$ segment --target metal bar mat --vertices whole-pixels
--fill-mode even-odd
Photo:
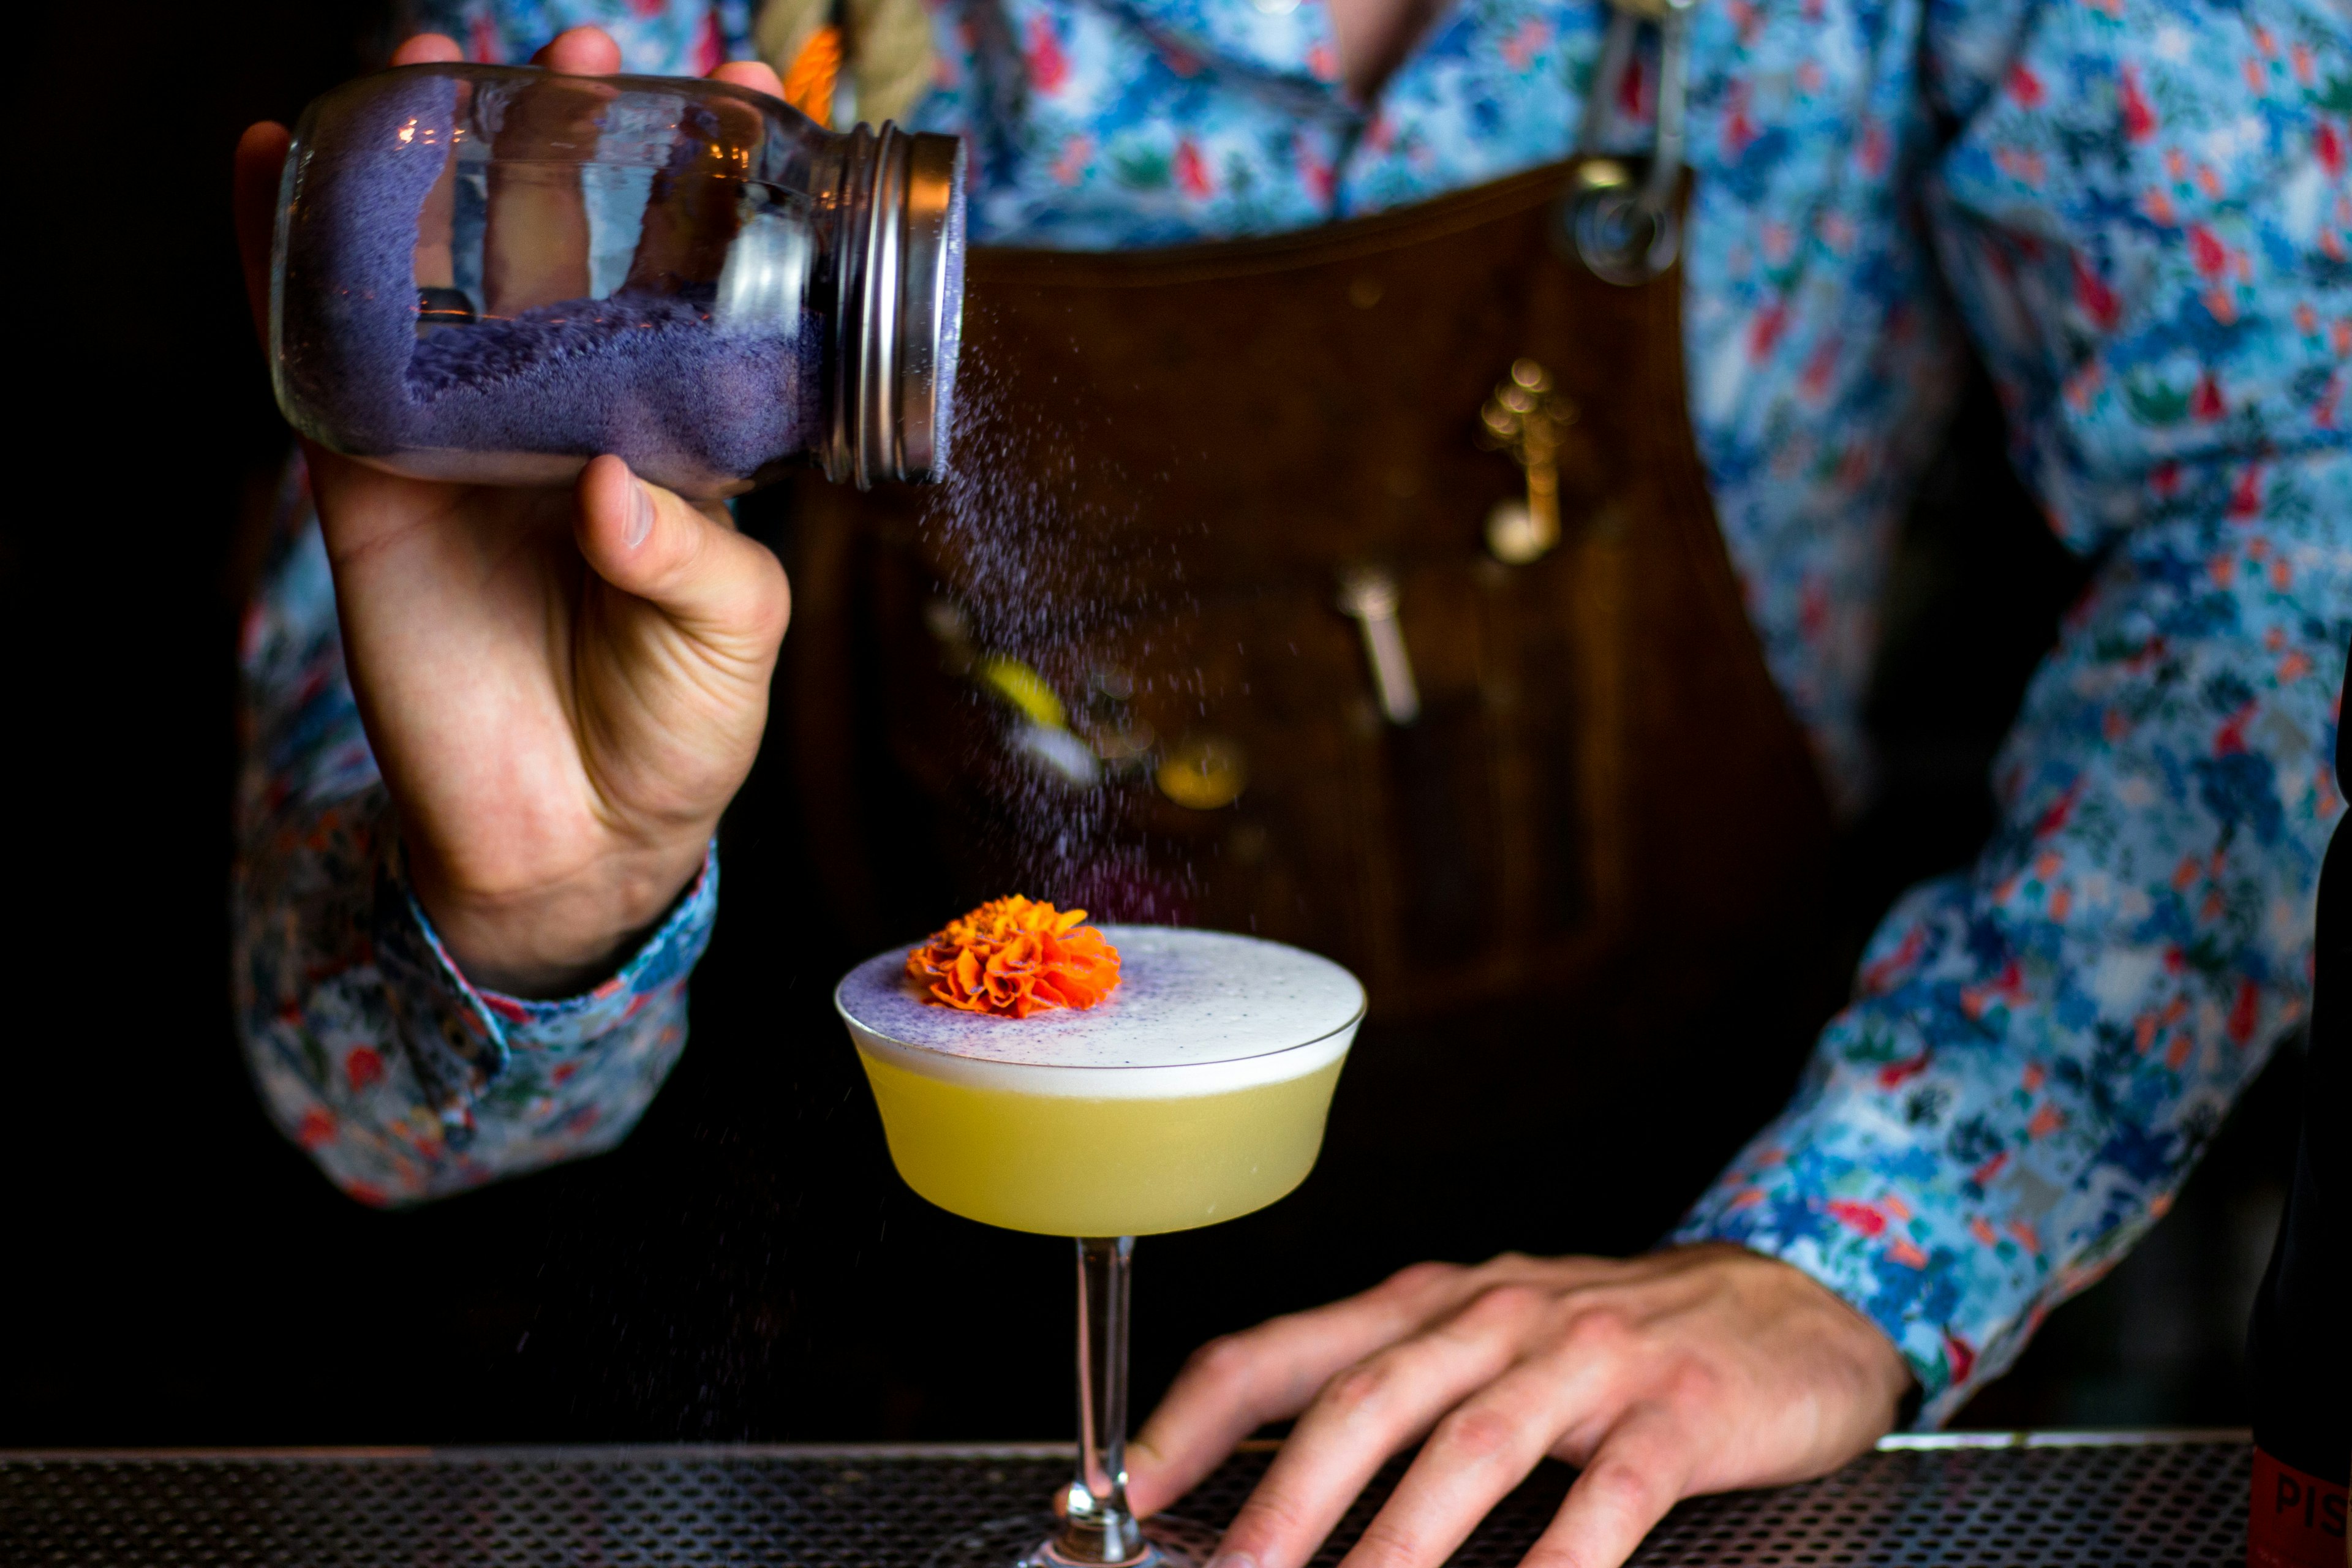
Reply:
[[[502,1568],[506,1565],[793,1564],[793,1568],[918,1568],[944,1541],[985,1522],[1034,1513],[1067,1473],[1067,1457],[1046,1448],[848,1450],[626,1447],[204,1455],[0,1455],[0,1563],[11,1565],[280,1564],[303,1568]],[[2250,1451],[2241,1440],[2202,1439],[2085,1446],[1885,1447],[1817,1483],[1690,1501],[1677,1508],[1633,1559],[1639,1565],[1948,1565],[1952,1568],[2096,1564],[2181,1568],[2242,1564]],[[1570,1473],[1550,1463],[1498,1508],[1453,1561],[1464,1568],[1511,1568],[1556,1509]],[[1267,1462],[1261,1450],[1235,1456],[1177,1510],[1209,1525],[1226,1522]],[[1315,1563],[1334,1564],[1394,1483],[1392,1465],[1349,1513]]]

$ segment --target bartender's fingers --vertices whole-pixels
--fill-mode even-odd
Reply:
[[[421,33],[408,37],[395,48],[389,63],[397,66],[434,63],[456,63],[463,60],[463,49],[452,37],[436,33]]]
[[[1585,1352],[1592,1347],[1571,1337],[1566,1349],[1523,1362],[1444,1415],[1391,1495],[1345,1558],[1342,1568],[1433,1568],[1445,1561],[1492,1508],[1525,1479],[1587,1410],[1604,1401],[1616,1363]]]
[[[287,128],[274,122],[259,122],[245,130],[234,154],[232,206],[248,301],[257,335],[268,338],[268,276],[278,184],[291,136]]]
[[[783,86],[776,71],[762,60],[724,62],[709,73],[709,79],[744,88],[780,99],[783,98]]]
[[[1555,1520],[1522,1561],[1521,1568],[1619,1568],[1691,1486],[1694,1449],[1704,1441],[1686,1411],[1658,1403],[1634,1405],[1613,1426],[1581,1469]]]
[[[1212,1342],[1194,1354],[1129,1449],[1131,1500],[1139,1512],[1154,1512],[1191,1489],[1257,1426],[1297,1414],[1333,1374],[1446,1317],[1486,1290],[1499,1285],[1548,1281],[1570,1283],[1609,1267],[1595,1259],[1540,1259],[1506,1253],[1475,1267],[1430,1261],[1403,1269],[1371,1289],[1328,1307],[1285,1316]]]
[[[1306,1562],[1383,1462],[1427,1434],[1470,1394],[1503,1377],[1550,1320],[1556,1306],[1549,1292],[1514,1282],[1487,1288],[1445,1321],[1339,1374],[1317,1396],[1226,1532],[1219,1552],[1261,1568],[1296,1568]],[[1540,1433],[1536,1454],[1549,1443],[1549,1430]],[[1433,1560],[1413,1568],[1435,1568]]]
[[[617,42],[601,27],[584,25],[570,28],[559,34],[532,57],[532,63],[558,72],[578,75],[609,75],[620,70],[623,58]]]
[[[487,171],[487,209],[480,254],[481,308],[489,316],[514,316],[584,297],[591,292],[593,235],[580,163],[593,155],[602,132],[599,118],[614,89],[585,79],[612,73],[621,65],[618,46],[603,29],[582,26],[559,34],[532,58],[552,74],[524,86],[506,100],[491,139],[492,158]]]
[[[695,507],[667,489],[639,480],[619,457],[605,455],[591,463],[579,480],[575,531],[580,547],[593,571],[616,588],[656,605],[691,636],[729,656],[758,663],[772,657],[789,616],[790,597],[782,565],[771,551],[736,531],[723,506]]]
[[[1334,1374],[1412,1333],[1458,1304],[1475,1272],[1457,1264],[1424,1263],[1401,1271],[1372,1289],[1328,1306],[1280,1317],[1206,1343],[1190,1358],[1169,1392],[1129,1446],[1130,1504],[1141,1514],[1156,1511],[1182,1495],[1223,1460],[1240,1440],[1266,1423],[1297,1415]]]

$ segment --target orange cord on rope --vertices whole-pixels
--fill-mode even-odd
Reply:
[[[832,105],[843,59],[842,37],[839,27],[829,25],[819,27],[797,55],[782,79],[785,100],[821,125],[831,125]]]
[[[931,1004],[1022,1019],[1040,1011],[1065,1007],[1083,1010],[1098,1005],[1119,982],[1120,955],[1097,929],[1085,924],[1086,910],[1057,910],[1053,904],[1016,896],[990,901],[950,923],[908,953],[908,973]]]

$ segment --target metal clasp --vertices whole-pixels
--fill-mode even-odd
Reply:
[[[1675,199],[1685,163],[1688,17],[1696,0],[1612,0],[1613,12],[1600,62],[1586,98],[1575,151],[1585,157],[1561,214],[1564,234],[1585,266],[1606,282],[1629,287],[1647,282],[1673,266],[1679,253],[1680,218]],[[1646,24],[1657,26],[1661,38],[1654,144],[1639,179],[1627,160],[1599,155],[1607,110],[1633,66],[1640,29]]]

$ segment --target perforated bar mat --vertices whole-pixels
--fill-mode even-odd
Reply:
[[[1034,1512],[1067,1473],[1067,1457],[1045,1448],[845,1450],[630,1447],[207,1455],[0,1455],[0,1562],[10,1565],[281,1564],[304,1568],[502,1568],[506,1565],[793,1564],[793,1568],[915,1568],[948,1536],[982,1521]],[[2204,1436],[2176,1440],[2057,1446],[1885,1447],[1817,1483],[1692,1501],[1676,1508],[1633,1560],[1640,1565],[1948,1565],[1952,1568],[2096,1564],[2159,1568],[2242,1564],[2250,1453],[2242,1439]],[[1510,1568],[1557,1508],[1570,1472],[1549,1464],[1496,1510],[1453,1561],[1465,1568]],[[1238,1455],[1192,1495],[1181,1512],[1222,1525],[1265,1468],[1265,1453]],[[1349,1513],[1316,1563],[1335,1563],[1394,1481],[1392,1466]]]

